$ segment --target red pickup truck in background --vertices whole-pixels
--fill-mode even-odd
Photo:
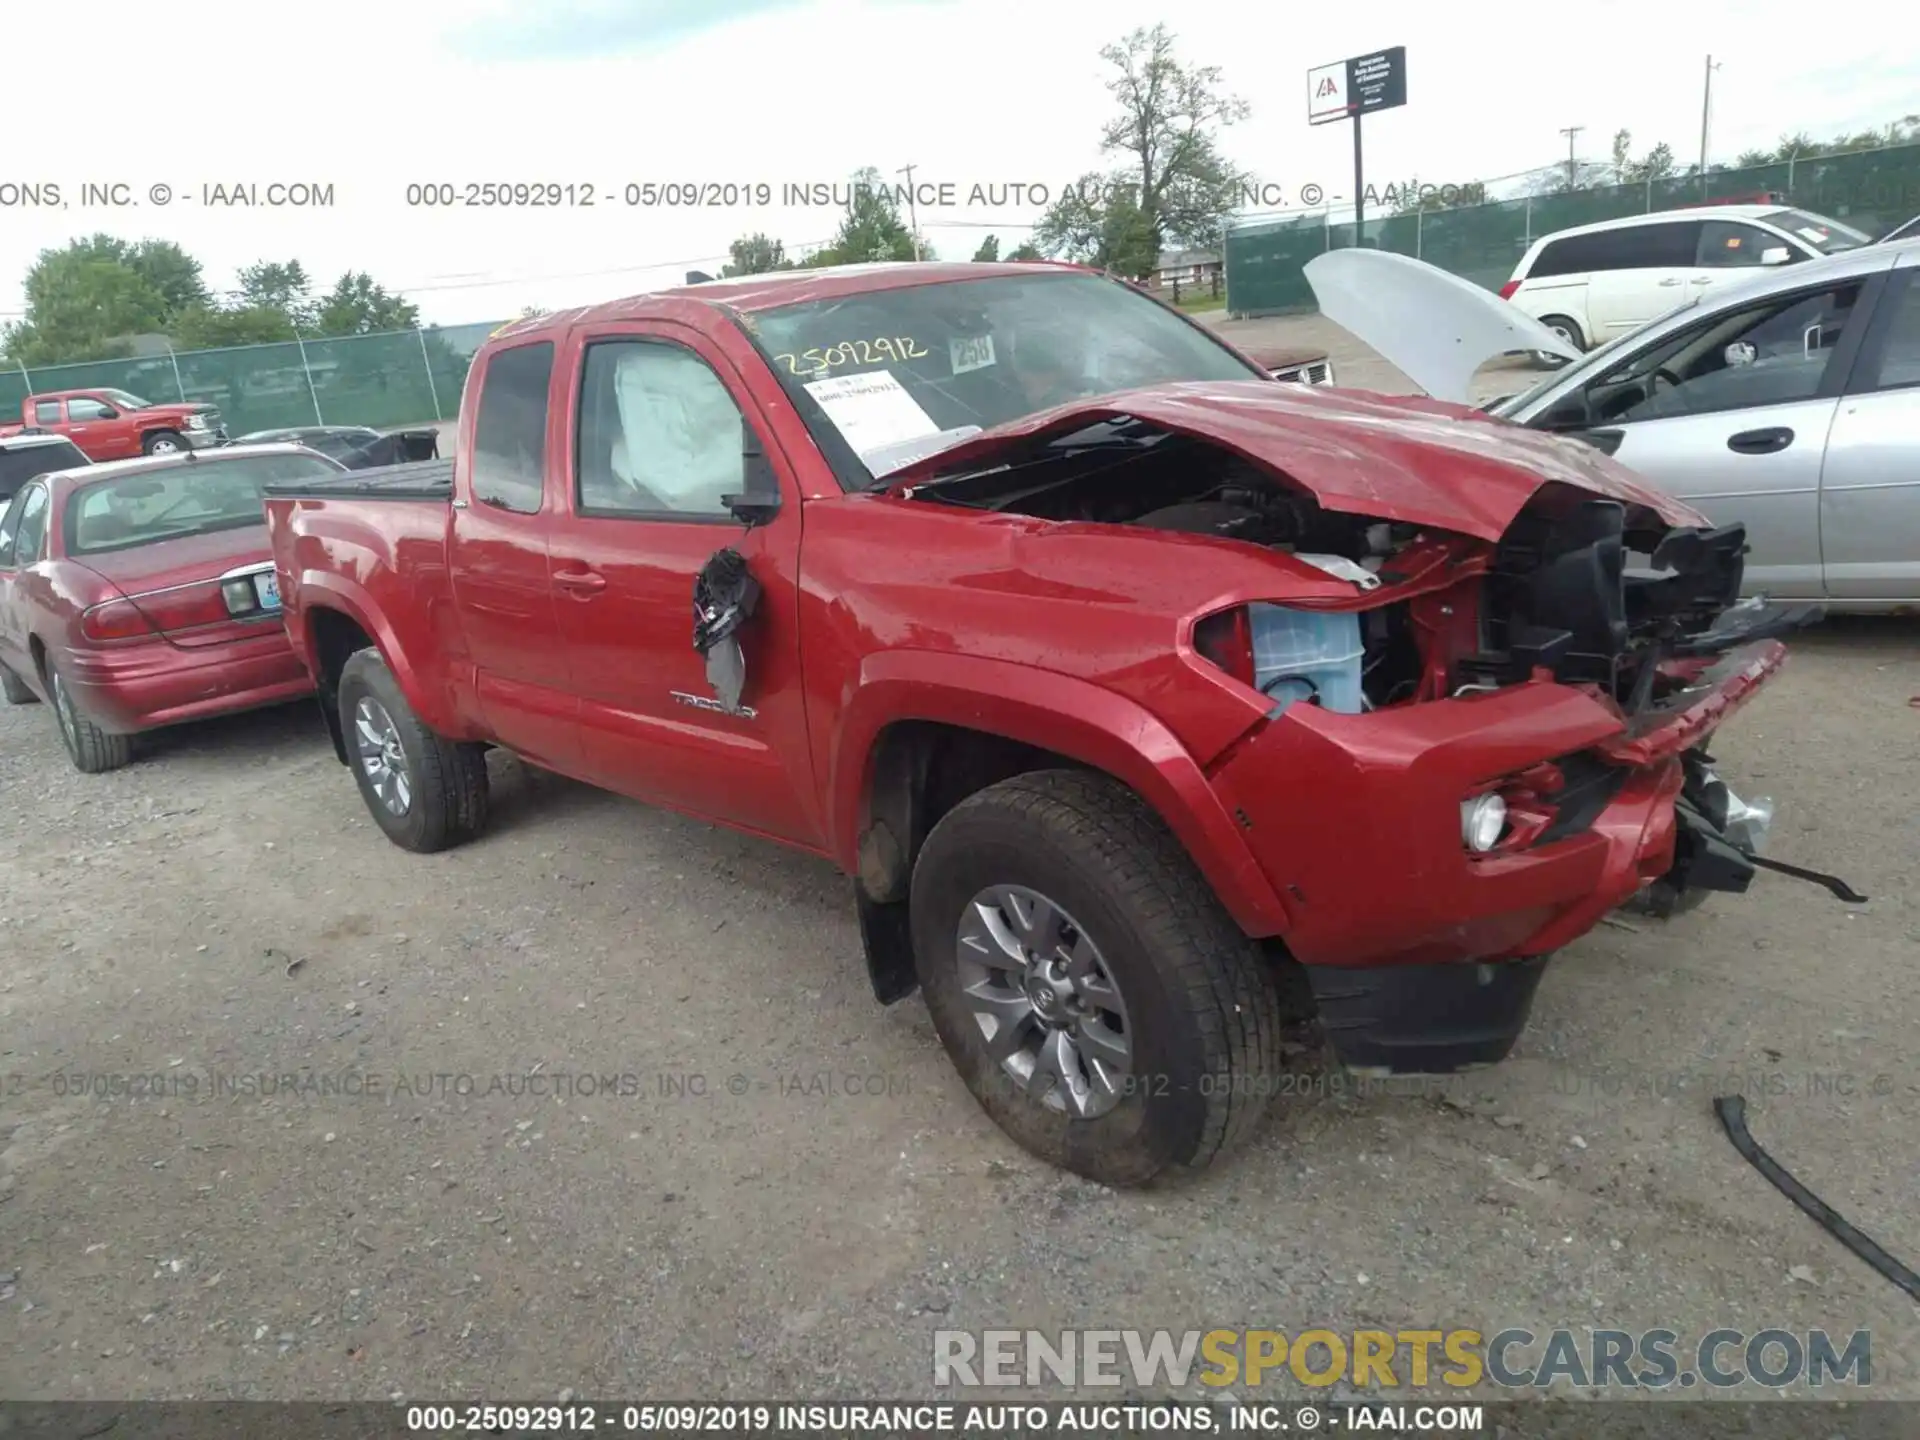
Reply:
[[[1276,384],[1242,352],[1126,286],[1067,266],[926,263],[744,277],[523,321],[489,338],[466,380],[455,457],[266,489],[267,522],[290,636],[315,678],[340,757],[390,840],[426,852],[475,836],[488,817],[487,749],[822,855],[852,877],[872,986],[883,1003],[922,989],[944,1045],[982,1107],[1034,1154],[1112,1184],[1207,1162],[1248,1132],[1279,1082],[1281,1020],[1316,1010],[1344,1063],[1385,1071],[1445,1071],[1503,1058],[1524,1025],[1545,960],[1651,881],[1744,891],[1767,811],[1737,802],[1700,747],[1783,661],[1778,633],[1806,617],[1737,606],[1745,537],[1645,488],[1597,450],[1441,403]]]
[[[154,403],[120,390],[108,388],[37,393],[22,400],[22,425],[0,427],[0,436],[23,433],[49,433],[67,437],[91,460],[97,462],[201,449],[224,444],[228,440],[216,406],[200,403]]]

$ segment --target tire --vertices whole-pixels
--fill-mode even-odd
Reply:
[[[1280,1075],[1281,1009],[1277,979],[1257,944],[1240,933],[1172,834],[1137,796],[1102,776],[1058,769],[1022,775],[980,791],[956,806],[933,828],[916,862],[910,891],[915,968],[943,1046],[978,1103],[1011,1139],[1042,1160],[1101,1183],[1134,1187],[1175,1166],[1199,1169],[1231,1151],[1254,1131]],[[963,945],[960,930],[985,913],[976,902],[996,890],[1003,930],[1010,906],[1049,902],[1068,939],[1036,949],[1078,956],[1089,941],[1116,997],[1097,1026],[1111,1039],[1115,1012],[1129,1050],[1123,1079],[1095,1090],[1090,1049],[1080,1052],[1081,1094],[1054,1083],[1044,1098],[1034,1095],[992,1051],[981,1011],[968,996],[997,990],[1011,1034],[1035,1039],[1033,1071],[1041,1070],[1039,1039],[1084,1033],[1070,1013],[1068,1030],[1050,1030],[1020,988],[1022,971],[974,964],[988,949]]]
[[[4,666],[0,666],[0,693],[9,704],[20,705],[36,703],[38,698],[35,694],[18,675]]]
[[[427,727],[414,713],[377,648],[365,648],[348,657],[337,687],[340,720],[354,777],[371,815],[393,844],[417,853],[433,853],[468,841],[485,829],[489,808],[489,786],[483,745],[446,740]]]
[[[76,769],[87,774],[105,773],[125,766],[132,759],[132,738],[123,734],[111,734],[103,730],[81,712],[60,670],[49,660],[47,664],[48,689],[63,744]]]
[[[1558,315],[1543,316],[1540,323],[1557,333],[1576,349],[1583,352],[1588,348],[1582,329],[1579,324],[1569,317]],[[1561,357],[1549,357],[1562,364],[1569,363]]]
[[[180,453],[189,448],[180,433],[169,430],[158,430],[147,433],[142,442],[142,450],[145,455]]]

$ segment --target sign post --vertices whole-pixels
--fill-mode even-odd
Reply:
[[[1310,126],[1350,118],[1353,126],[1355,247],[1363,243],[1364,205],[1364,172],[1361,122],[1364,113],[1406,105],[1406,53],[1403,45],[1311,69],[1308,74]]]

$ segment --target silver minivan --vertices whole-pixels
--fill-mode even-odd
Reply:
[[[1541,348],[1574,361],[1526,390],[1480,407],[1495,417],[1591,443],[1720,523],[1744,522],[1751,548],[1746,569],[1747,592],[1823,603],[1832,609],[1883,610],[1920,604],[1920,239],[1861,247],[1820,259],[1760,270],[1740,285],[1721,287],[1585,355],[1485,290],[1408,257],[1368,250],[1329,251],[1304,267],[1324,311],[1439,399],[1467,403],[1473,370],[1498,355]]]

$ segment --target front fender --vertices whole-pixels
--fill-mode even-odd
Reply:
[[[1288,911],[1241,838],[1234,821],[1195,760],[1160,721],[1136,703],[1086,681],[1009,662],[947,652],[892,650],[870,655],[861,665],[855,689],[842,707],[831,745],[829,785],[832,850],[848,873],[857,873],[859,836],[879,738],[888,725],[905,721],[928,721],[983,732],[1046,749],[1103,772],[1133,789],[1174,832],[1243,932],[1255,936],[1279,935],[1289,927]]]

